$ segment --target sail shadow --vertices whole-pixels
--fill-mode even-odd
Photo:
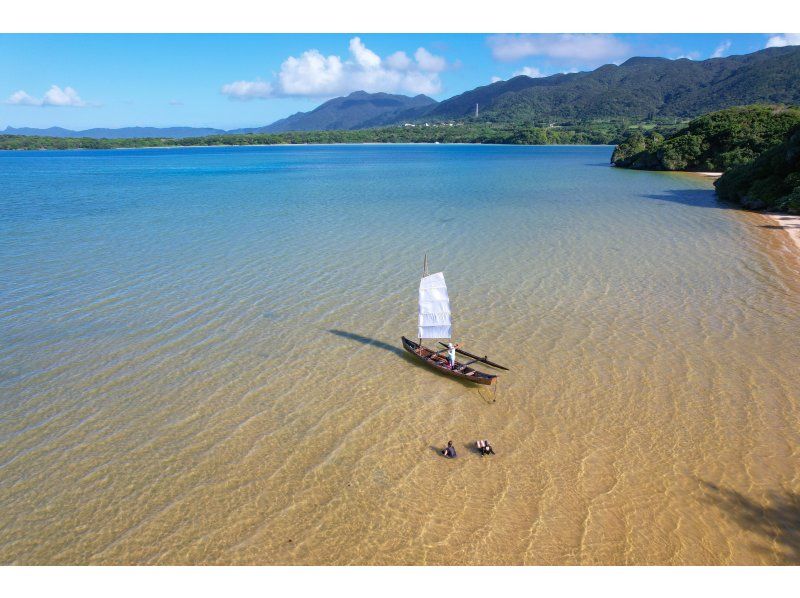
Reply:
[[[367,345],[375,346],[405,358],[407,357],[406,353],[400,348],[376,339],[364,336],[358,334],[337,329],[329,329],[328,332],[337,336],[349,339]]]

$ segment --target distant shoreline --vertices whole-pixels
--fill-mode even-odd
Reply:
[[[589,143],[536,144],[461,142],[433,142],[429,141],[421,142],[408,141],[400,142],[374,142],[339,142],[309,143],[274,143],[252,144],[210,144],[188,145],[166,145],[96,148],[79,147],[73,148],[0,148],[0,152],[39,152],[43,151],[56,152],[79,151],[107,151],[157,149],[223,148],[258,147],[292,147],[315,146],[419,146],[423,145],[462,146],[530,147],[605,147],[614,148],[614,144],[599,143],[595,144]]]

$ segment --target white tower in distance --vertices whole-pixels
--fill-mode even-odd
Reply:
[[[478,103],[476,103],[475,108],[475,118],[478,118],[479,114],[479,107]]]

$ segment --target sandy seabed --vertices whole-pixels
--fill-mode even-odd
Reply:
[[[708,179],[608,168],[608,148],[356,147],[256,148],[246,152],[222,149],[0,156],[6,204],[0,203],[0,281],[15,281],[0,303],[0,564],[528,564],[800,564],[800,391],[793,376],[800,356],[800,276],[787,239],[772,219],[717,203]],[[416,331],[417,293],[424,251],[432,272],[445,271],[458,342],[504,366],[496,396],[418,365],[400,346],[400,337]],[[489,438],[497,454],[484,459],[473,449],[478,438]],[[438,449],[453,439],[459,458],[444,460]]]

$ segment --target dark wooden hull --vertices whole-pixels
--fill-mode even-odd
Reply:
[[[448,359],[444,356],[428,348],[406,338],[402,337],[403,347],[415,357],[427,365],[443,373],[466,381],[484,385],[490,385],[496,382],[497,376],[476,370],[456,361],[455,368],[450,370]]]

